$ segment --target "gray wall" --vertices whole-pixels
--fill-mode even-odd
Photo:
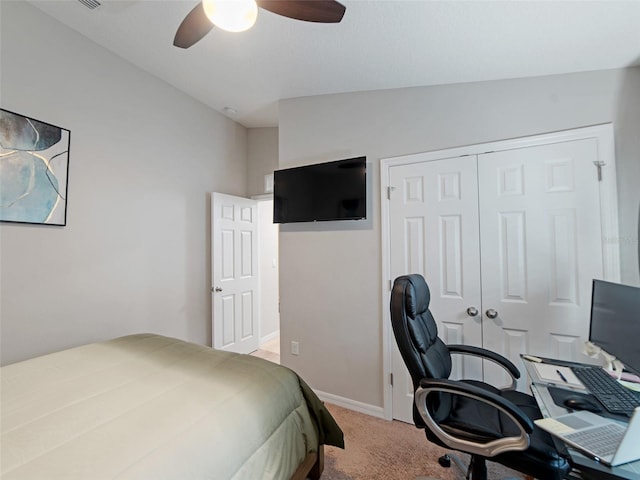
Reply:
[[[278,128],[272,127],[266,128],[253,128],[248,130],[248,165],[247,186],[248,196],[260,195],[265,193],[264,188],[264,176],[273,173],[278,167]]]
[[[215,191],[242,196],[246,195],[247,161],[247,130],[93,43],[24,2],[1,2],[1,107],[71,130],[71,143],[67,226],[63,228],[4,224],[0,227],[1,299],[1,360],[3,364],[83,343],[141,331],[151,331],[210,345],[210,213],[208,192]]]
[[[610,122],[614,122],[619,185],[620,238],[606,240],[622,244],[622,281],[638,285],[638,228],[640,140],[640,68],[524,79],[289,99],[280,102],[280,168],[367,154],[369,161],[371,216],[367,223],[353,228],[332,224],[293,229],[280,228],[280,279],[282,363],[296,370],[316,389],[372,407],[383,407],[382,316],[387,300],[381,298],[380,159],[407,154],[513,138]],[[300,356],[290,356],[288,346],[292,340],[300,341]]]

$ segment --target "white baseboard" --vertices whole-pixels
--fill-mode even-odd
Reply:
[[[320,400],[354,411],[376,417],[384,419],[384,411],[383,407],[376,406],[367,404],[343,397],[332,394],[314,390],[314,391]]]
[[[277,330],[273,332],[260,338],[260,345],[261,345],[270,341],[280,336],[280,332],[281,331]]]

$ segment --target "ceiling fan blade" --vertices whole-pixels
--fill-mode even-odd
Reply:
[[[185,49],[190,47],[203,38],[213,27],[213,25],[207,17],[203,7],[202,2],[199,2],[184,19],[180,25],[175,35],[173,45]]]
[[[342,20],[346,7],[334,0],[256,0],[259,7],[277,14],[294,19],[312,22],[325,23],[338,23]]]

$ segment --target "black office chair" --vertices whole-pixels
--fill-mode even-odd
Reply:
[[[467,473],[474,480],[487,479],[486,458],[527,475],[546,480],[564,478],[570,469],[569,461],[557,451],[550,436],[535,425],[534,420],[542,417],[534,398],[526,394],[515,391],[515,380],[521,375],[514,364],[500,355],[481,348],[463,345],[445,345],[437,335],[437,326],[429,309],[430,291],[422,275],[413,274],[395,279],[391,297],[391,322],[399,350],[412,378],[414,390],[414,422],[417,428],[424,428],[428,440],[443,447],[470,454],[471,458]],[[480,381],[470,380],[448,380],[452,367],[451,354],[468,354],[490,360],[504,367],[512,377],[512,386],[502,390]]]

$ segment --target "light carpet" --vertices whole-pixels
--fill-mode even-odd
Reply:
[[[349,410],[327,403],[326,406],[342,429],[345,436],[345,450],[330,446],[325,446],[325,468],[321,480],[414,480],[420,477],[441,480],[463,480],[466,476],[453,462],[450,468],[441,467],[437,459],[447,451],[428,441],[423,431],[412,425],[397,421],[389,421]],[[487,462],[489,479],[524,479],[521,474],[498,464]],[[462,454],[457,454],[466,466],[469,456]]]

